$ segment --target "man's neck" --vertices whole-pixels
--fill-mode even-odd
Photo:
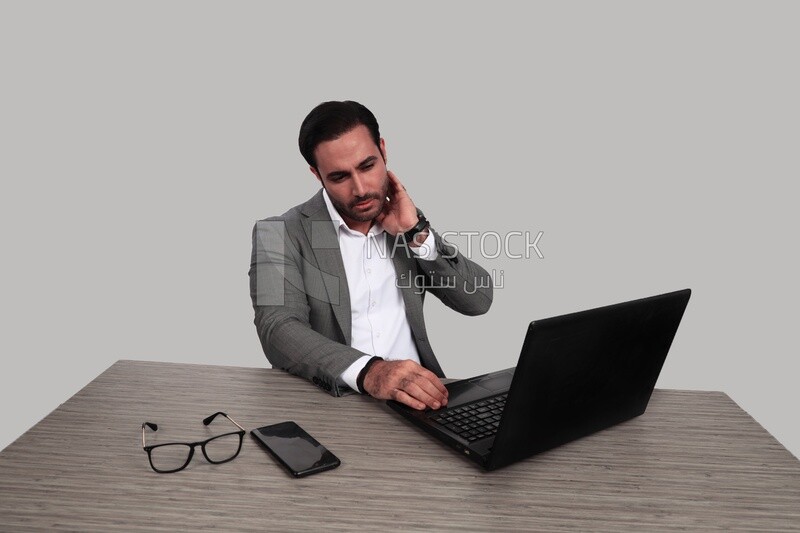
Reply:
[[[340,214],[343,221],[347,225],[349,229],[359,232],[365,235],[367,234],[374,223],[374,220],[368,221],[356,221]]]

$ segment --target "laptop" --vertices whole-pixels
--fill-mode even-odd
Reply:
[[[530,323],[516,367],[446,384],[449,393],[448,406],[438,410],[419,411],[394,401],[387,403],[405,418],[488,470],[496,469],[628,420],[644,413],[691,294],[690,288],[675,292],[536,321]]]

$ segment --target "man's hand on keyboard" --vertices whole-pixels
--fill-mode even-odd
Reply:
[[[391,399],[419,410],[429,407],[434,410],[447,405],[448,391],[437,376],[414,361],[408,360],[395,360],[385,361],[381,360],[374,363],[369,369],[364,379],[363,387],[367,393],[378,399]]]

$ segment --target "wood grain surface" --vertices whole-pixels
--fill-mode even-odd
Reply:
[[[132,361],[119,361],[0,453],[0,530],[5,531],[43,530],[108,531],[242,530],[265,531],[324,530],[340,531],[379,530],[520,530],[647,531],[671,529],[699,530],[800,531],[800,462],[722,392],[656,390],[646,413],[636,419],[489,474],[398,417],[380,402],[357,395],[334,399],[307,382],[277,370]],[[240,456],[232,462],[212,466],[197,452],[187,470],[172,474],[154,474],[141,447],[141,422],[157,422],[160,431],[148,434],[148,441],[199,440],[234,428],[222,418],[205,428],[201,420],[219,409],[228,413],[248,430],[286,420],[294,420],[342,459],[340,468],[306,478],[293,479],[247,435]]]

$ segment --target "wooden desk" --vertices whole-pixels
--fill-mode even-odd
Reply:
[[[637,419],[489,474],[410,425],[377,401],[356,395],[335,399],[300,379],[275,370],[129,361],[119,361],[0,453],[0,529],[149,530],[204,529],[278,531],[303,529],[348,531],[392,529],[437,530],[618,530],[692,529],[800,530],[800,462],[723,393],[656,390],[646,413]],[[227,412],[247,429],[289,419],[296,421],[342,459],[338,469],[302,479],[291,479],[247,434],[240,457],[229,463],[211,466],[198,451],[187,469],[176,474],[155,474],[141,446],[141,423],[148,420],[160,425],[154,440],[199,440],[229,429],[222,420],[207,429],[200,420],[218,410]]]

